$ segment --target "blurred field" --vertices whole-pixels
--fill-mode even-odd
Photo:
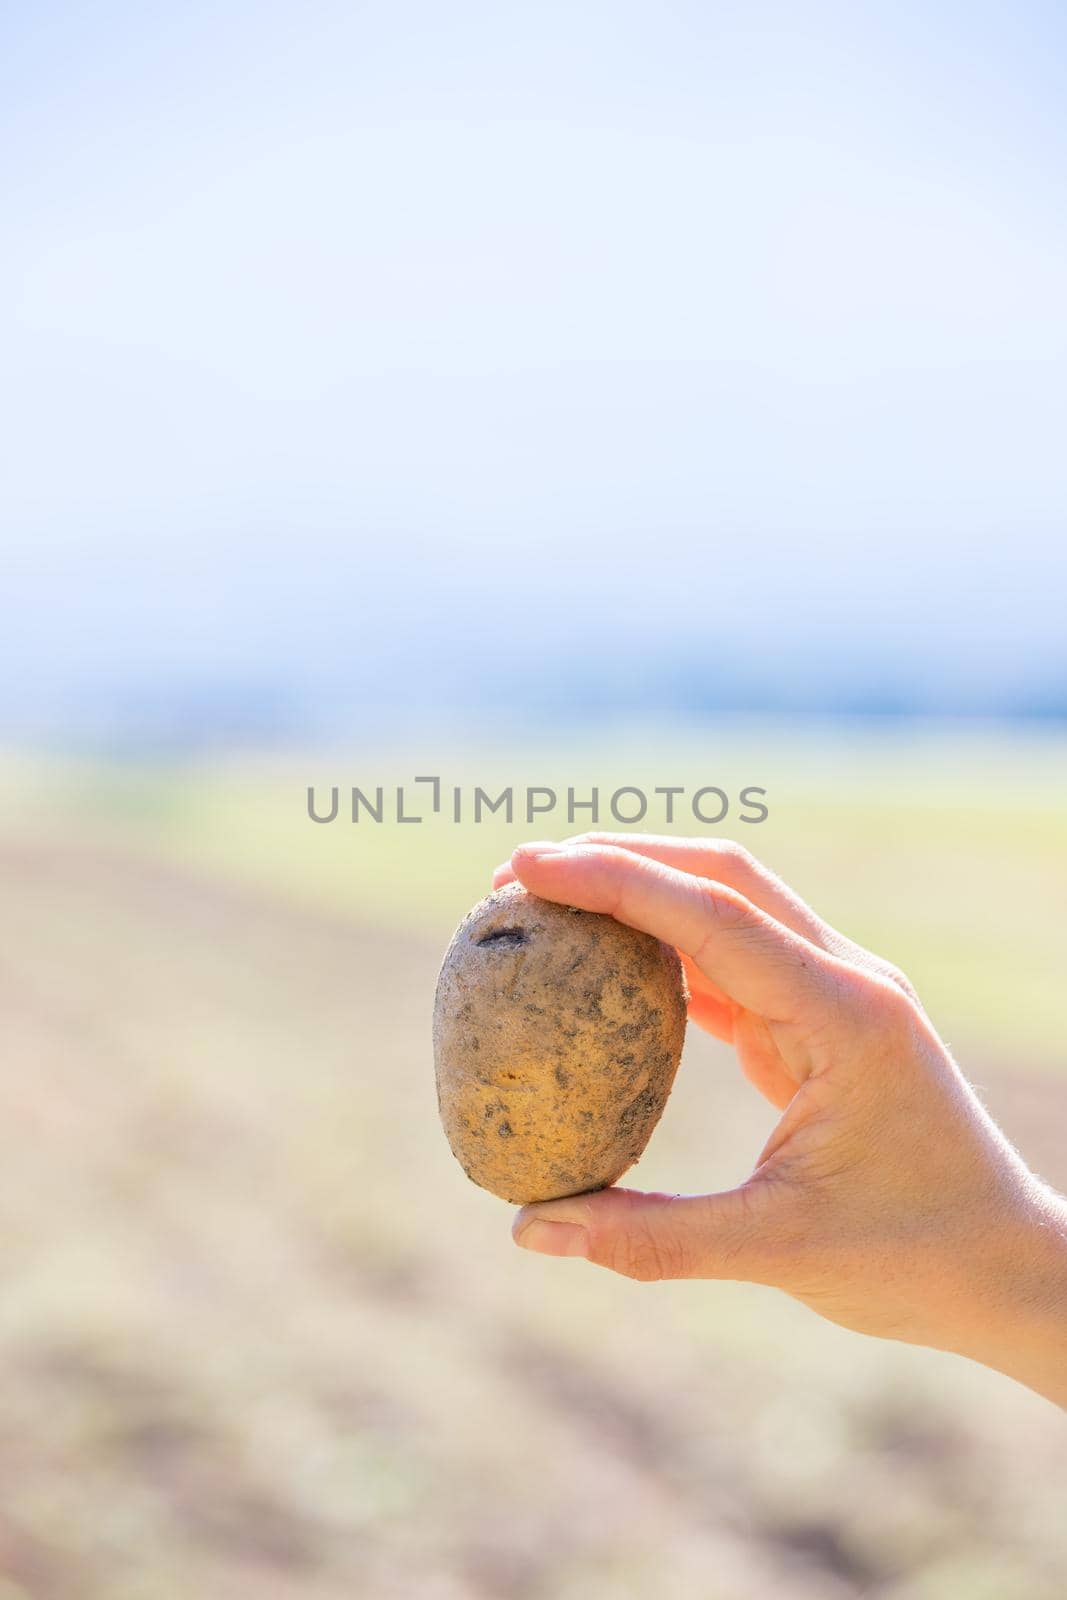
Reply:
[[[1067,1590],[1064,1418],[1007,1381],[933,1354],[860,1340],[766,1290],[734,1285],[638,1285],[512,1249],[508,1208],[466,1184],[437,1127],[428,1036],[434,977],[445,939],[524,826],[314,827],[303,811],[306,784],[385,783],[438,769],[452,781],[766,784],[772,819],[744,836],[828,914],[906,966],[994,1111],[1045,1177],[1067,1185],[1067,1086],[1061,1033],[1067,892],[1067,746],[982,736],[788,744],[761,731],[729,730],[708,743],[482,753],[272,758],[178,768],[6,762],[0,856],[6,914],[0,936],[6,1177],[0,1188],[5,1290],[0,1306],[0,1600],[348,1600],[860,1600],[1059,1600]],[[628,1182],[683,1190],[734,1182],[744,1174],[772,1120],[715,1044],[691,1037],[678,1087],[648,1153]]]

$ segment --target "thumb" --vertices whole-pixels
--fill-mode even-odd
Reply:
[[[581,1257],[639,1281],[686,1278],[747,1278],[754,1264],[757,1236],[747,1197],[741,1190],[702,1196],[669,1195],[613,1188],[525,1207],[517,1213],[512,1231],[516,1244],[547,1255]]]

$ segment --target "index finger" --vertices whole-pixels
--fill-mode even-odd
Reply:
[[[793,1022],[828,998],[833,960],[755,906],[739,892],[712,880],[697,878],[655,860],[621,848],[589,844],[563,846],[540,844],[519,847],[511,858],[516,877],[533,894],[582,909],[608,914],[679,948],[727,997],[771,1022]]]
[[[591,833],[572,836],[563,842],[568,846],[591,844],[616,847],[651,858],[691,875],[712,879],[735,890],[787,928],[823,949],[832,950],[842,938],[777,875],[747,850],[731,839],[691,838],[669,835]],[[500,865],[493,873],[494,889],[515,878],[511,862]]]

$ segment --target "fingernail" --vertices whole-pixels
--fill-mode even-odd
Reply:
[[[519,846],[513,854],[512,860],[517,855],[529,859],[539,859],[564,852],[566,848],[564,845],[550,841],[533,841]]]
[[[532,1218],[515,1231],[515,1242],[522,1248],[557,1257],[586,1257],[588,1253],[588,1240],[585,1228],[577,1224],[547,1221],[540,1218]]]

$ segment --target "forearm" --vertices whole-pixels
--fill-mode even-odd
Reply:
[[[956,1344],[961,1353],[1007,1375],[1067,1410],[1067,1200],[1035,1183],[1018,1218],[1014,1219],[1004,1238],[998,1302],[986,1319]]]

